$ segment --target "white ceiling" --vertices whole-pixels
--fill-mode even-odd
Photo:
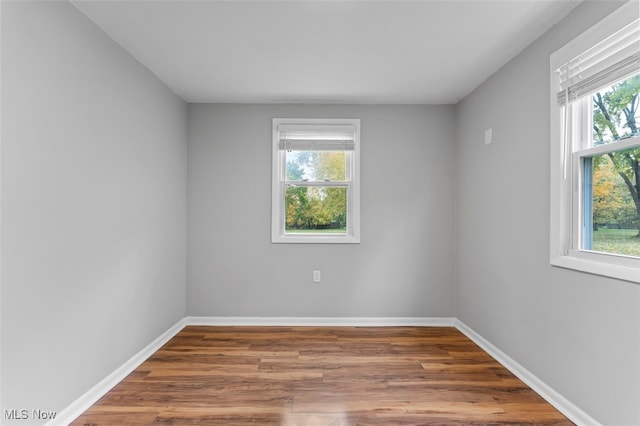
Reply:
[[[456,103],[567,14],[580,1],[564,0],[513,0],[383,1],[291,0],[287,1],[203,0],[72,0],[73,4],[187,102],[284,103],[393,103],[446,104]]]

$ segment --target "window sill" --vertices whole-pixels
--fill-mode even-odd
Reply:
[[[640,259],[630,258],[622,256],[617,256],[581,251],[571,251],[567,256],[558,256],[551,259],[551,265],[564,268],[626,281],[640,284]]]
[[[291,243],[298,244],[296,243],[307,244],[359,244],[360,242],[358,237],[350,235],[320,235],[298,234],[289,234],[285,235],[277,235],[272,237],[272,243]]]

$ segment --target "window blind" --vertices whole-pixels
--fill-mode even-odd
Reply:
[[[560,77],[560,90],[557,94],[557,100],[559,104],[565,104],[574,101],[599,89],[608,84],[640,71],[640,20],[636,19],[631,23],[560,67],[557,71]]]
[[[337,150],[342,151],[353,151],[356,130],[355,126],[349,125],[284,124],[278,126],[279,144],[280,149],[300,151],[333,151]]]

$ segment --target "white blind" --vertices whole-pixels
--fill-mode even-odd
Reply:
[[[354,150],[356,128],[352,125],[332,124],[280,124],[278,127],[279,141],[279,148],[288,150],[303,151],[321,150],[322,151],[349,151]]]
[[[563,65],[556,71],[559,73],[561,90],[557,95],[559,105],[571,102],[595,91],[608,84],[640,71],[640,20],[636,19],[633,22]]]

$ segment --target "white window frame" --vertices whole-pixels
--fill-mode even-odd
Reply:
[[[274,118],[272,128],[272,228],[271,237],[272,243],[322,243],[355,244],[360,243],[360,119],[328,119]],[[294,125],[316,129],[320,139],[324,127],[328,129],[332,126],[353,126],[353,148],[350,152],[347,168],[347,180],[339,185],[347,187],[347,233],[285,233],[285,214],[284,210],[286,186],[286,149],[282,148],[279,128]],[[317,186],[336,186],[331,182],[311,182],[310,185]]]
[[[638,143],[638,137],[606,145],[585,148],[581,143],[581,132],[589,132],[585,137],[591,137],[590,98],[580,101],[576,101],[565,118],[565,109],[557,101],[560,88],[559,68],[638,18],[640,8],[638,0],[632,0],[622,6],[585,33],[551,55],[550,62],[550,120],[551,130],[550,141],[551,145],[550,190],[550,261],[551,265],[636,283],[640,283],[640,258],[585,250],[581,249],[582,205],[582,194],[583,158],[603,154],[608,151],[634,146]],[[564,124],[566,119],[570,123],[567,130]]]

